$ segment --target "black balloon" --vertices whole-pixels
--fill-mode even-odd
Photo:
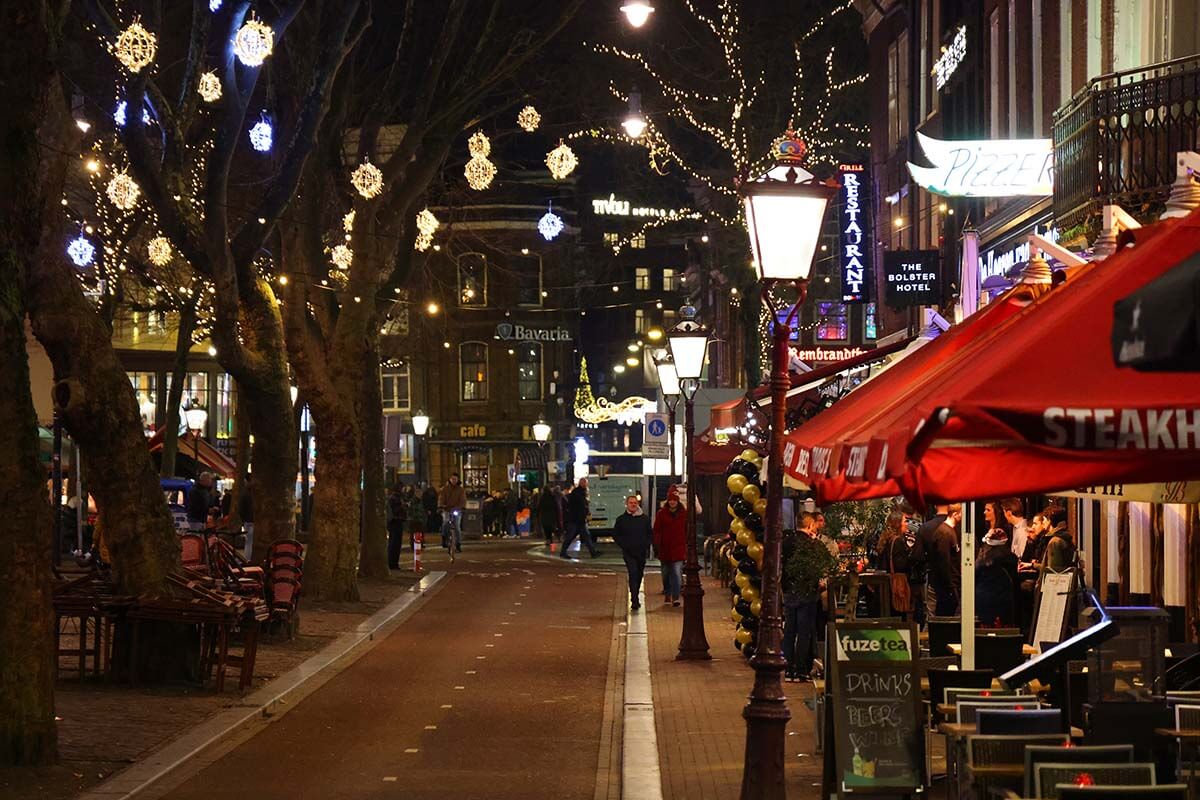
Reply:
[[[752,658],[756,650],[755,645],[746,645],[739,648],[744,656],[748,659]]]
[[[740,651],[743,647],[743,644],[740,642],[735,638],[733,641],[734,647]]]
[[[729,586],[731,591],[734,596],[740,596],[741,588],[737,585],[735,581],[730,581]]]
[[[748,615],[744,616],[740,624],[745,629],[755,632],[758,630],[759,620],[752,615]]]
[[[738,545],[733,548],[733,556],[740,561],[747,558],[748,554],[746,546]]]
[[[733,607],[744,617],[751,616],[751,604],[747,601],[739,598]]]
[[[753,504],[740,495],[735,496],[731,496],[729,504],[733,509],[737,517],[745,518],[749,515],[753,514]]]
[[[740,561],[737,569],[752,578],[756,578],[759,574],[757,565],[751,558],[747,558]]]
[[[733,474],[740,474],[747,478],[751,483],[758,484],[759,468],[752,463],[743,459],[738,458],[733,461],[726,473],[727,477]]]
[[[762,516],[752,510],[752,505],[751,510],[743,517],[743,521],[748,528],[757,534],[762,532],[764,523]]]

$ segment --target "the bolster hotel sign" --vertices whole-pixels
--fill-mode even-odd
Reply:
[[[1053,194],[1053,148],[1051,139],[1021,139],[941,141],[916,132],[921,147],[932,166],[926,167],[909,162],[908,167],[914,181],[930,192],[946,196],[977,197],[1048,196]]]
[[[842,302],[862,302],[866,300],[866,288],[869,284],[870,252],[870,238],[865,230],[870,215],[862,212],[861,197],[869,187],[864,168],[861,164],[843,164],[838,167],[841,174],[840,205],[840,266],[842,281]]]

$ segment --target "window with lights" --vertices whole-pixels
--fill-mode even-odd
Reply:
[[[662,286],[664,291],[678,291],[681,287],[681,272],[672,268],[664,268],[662,271]]]
[[[876,305],[873,301],[864,305],[864,340],[873,341],[877,339]]]
[[[639,334],[643,334],[647,331],[648,327],[646,315],[644,309],[635,309],[635,333]]]
[[[233,418],[233,410],[236,406],[236,383],[230,374],[224,373],[218,373],[217,380],[216,397],[213,412],[215,412],[215,436],[220,439],[230,439],[234,437]]]
[[[650,280],[650,269],[647,267],[635,267],[635,290],[649,291],[651,287]]]
[[[192,372],[185,375],[179,413],[181,434],[187,432],[187,426],[185,411],[194,405],[201,406],[212,411],[209,406],[209,374],[204,372]],[[169,372],[165,375],[166,391],[169,396],[172,382],[172,376]],[[210,423],[216,423],[215,417],[210,414]]]
[[[488,397],[488,347],[486,343],[480,342],[464,342],[459,346],[460,392],[460,401],[467,402],[486,401]]]
[[[645,234],[639,233],[631,237],[629,246],[633,249],[646,249],[646,239]]]
[[[157,374],[153,372],[130,371],[127,375],[134,389],[144,429],[149,436],[156,431],[157,423]]]
[[[521,401],[540,401],[542,397],[542,347],[540,343],[532,342],[521,343],[517,350],[518,358],[518,396]]]
[[[410,387],[410,367],[406,364],[393,364],[382,368],[380,373],[382,402],[384,413],[400,412],[409,410],[411,406]]]
[[[458,260],[458,294],[460,306],[487,306],[487,257],[480,253],[464,253]]]
[[[848,317],[846,304],[838,302],[829,302],[823,301],[816,303],[817,316],[816,320],[815,337],[816,341],[846,341],[848,337]]]
[[[614,247],[618,245],[620,241],[620,235],[618,232],[604,232],[603,237],[603,241],[606,246]]]

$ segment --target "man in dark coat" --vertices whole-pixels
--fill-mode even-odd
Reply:
[[[625,512],[618,517],[614,524],[614,540],[621,550],[627,571],[631,601],[631,608],[635,611],[640,608],[639,596],[646,563],[650,550],[652,535],[649,517],[644,513],[636,496],[628,496],[625,502]]]
[[[541,492],[538,503],[538,515],[542,532],[544,536],[547,547],[551,545],[556,534],[560,534],[562,527],[561,502],[561,490],[557,485],[552,488],[548,487]]]
[[[927,576],[930,556],[934,549],[934,535],[939,527],[947,518],[949,506],[939,504],[935,509],[935,514],[923,523],[918,529],[909,557],[910,579],[915,575],[921,587],[924,601],[920,622],[935,614],[935,597],[932,588],[928,585]]]
[[[595,546],[587,527],[587,523],[590,512],[590,507],[588,497],[588,481],[586,477],[579,479],[577,486],[570,492],[567,500],[566,523],[566,532],[563,539],[561,558],[569,558],[569,548],[577,536],[593,558],[600,556],[600,552]]]
[[[946,519],[939,525],[934,534],[933,549],[926,555],[929,571],[927,590],[932,589],[935,598],[934,611],[936,616],[950,617],[959,614],[961,598],[961,573],[960,546],[958,528],[962,519],[962,504],[949,505]]]

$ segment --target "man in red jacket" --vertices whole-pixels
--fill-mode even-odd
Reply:
[[[655,555],[660,561],[665,583],[665,600],[675,606],[680,606],[683,562],[686,558],[687,515],[679,499],[679,494],[675,485],[671,485],[668,490],[666,503],[655,516],[653,528],[653,542]]]

